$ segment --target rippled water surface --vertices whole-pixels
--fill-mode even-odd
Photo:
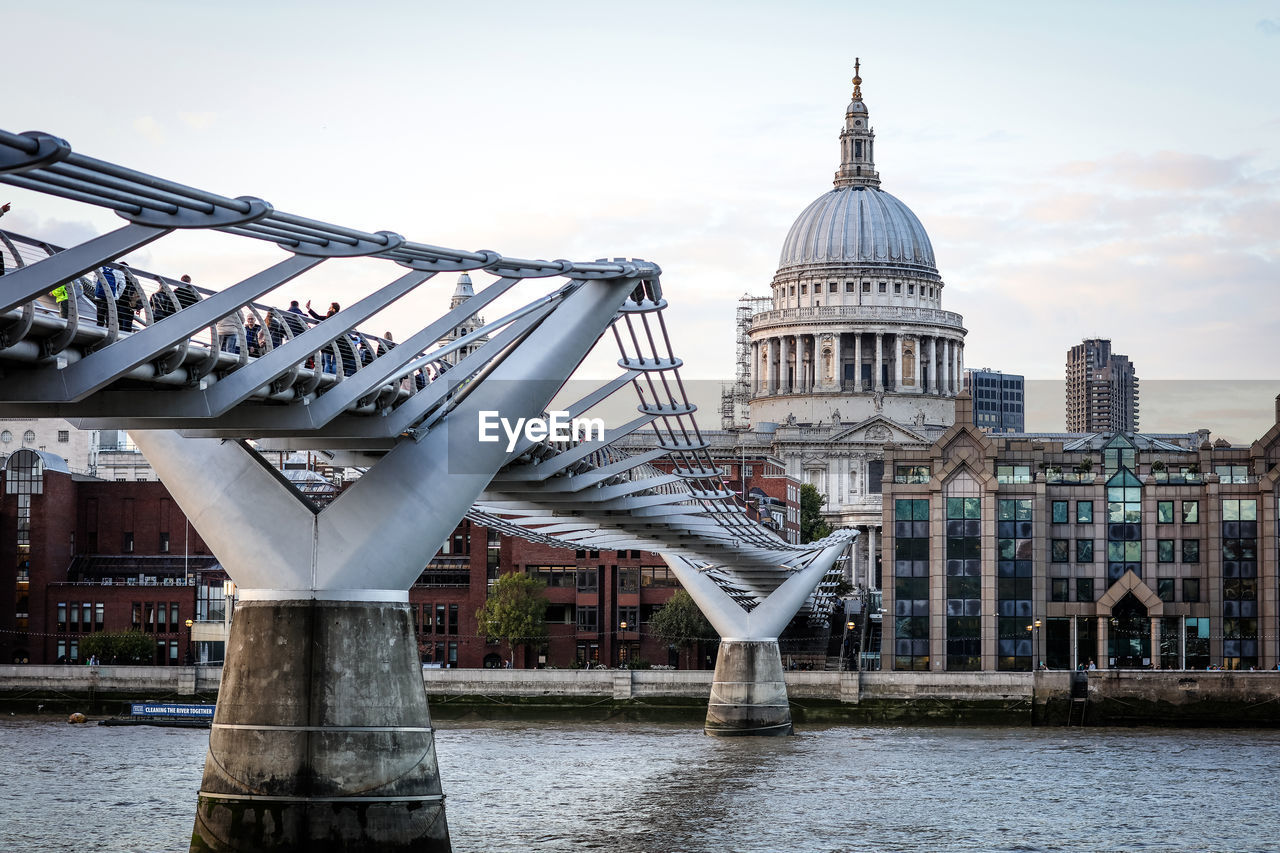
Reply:
[[[711,739],[684,725],[448,723],[436,736],[456,851],[972,851],[1272,851],[1280,849],[1280,733],[1247,731],[947,728],[835,728],[810,730],[788,739]],[[70,726],[60,722],[0,719],[0,851],[186,851],[208,731]]]

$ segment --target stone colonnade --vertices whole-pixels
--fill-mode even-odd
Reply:
[[[922,393],[954,398],[963,388],[963,341],[957,337],[876,330],[850,333],[806,333],[774,335],[753,340],[751,386],[753,396],[831,391]],[[855,364],[854,378],[845,379],[845,364]],[[864,366],[869,368],[869,376],[864,376]]]

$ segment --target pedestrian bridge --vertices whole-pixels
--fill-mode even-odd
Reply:
[[[429,722],[404,605],[411,582],[464,516],[501,531],[571,548],[645,549],[660,552],[723,637],[706,725],[710,733],[787,733],[791,722],[775,638],[798,609],[830,606],[830,589],[820,584],[849,544],[845,533],[805,547],[784,541],[754,520],[724,483],[695,420],[663,316],[668,307],[656,264],[630,260],[531,260],[417,243],[391,231],[368,232],[281,212],[259,198],[222,196],[83,155],[50,134],[0,132],[0,181],[25,190],[113,210],[127,224],[72,247],[0,231],[5,268],[0,287],[0,409],[12,417],[62,417],[81,427],[126,429],[241,590],[198,811],[193,849],[324,849],[321,839],[341,839],[333,849],[448,849],[448,838]],[[280,260],[238,281],[211,289],[121,263],[120,258],[172,233],[198,229],[278,247]],[[570,376],[603,339],[616,345],[618,374],[566,406],[571,417],[588,417],[617,393],[635,394],[637,417],[600,435],[574,441],[527,432],[513,442],[479,440],[485,417],[542,419]],[[332,503],[318,508],[268,466],[257,451],[270,448],[322,449],[367,471]],[[364,329],[441,273],[473,273],[491,280],[438,316],[415,318],[401,342]],[[318,267],[360,261],[346,307],[315,318],[280,306],[279,289]],[[612,443],[647,432],[649,450],[627,455]]]

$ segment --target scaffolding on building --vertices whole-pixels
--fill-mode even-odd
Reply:
[[[736,311],[735,334],[735,375],[733,381],[722,388],[721,407],[722,428],[728,430],[746,429],[750,423],[749,403],[751,395],[751,345],[750,332],[754,315],[773,307],[771,297],[755,297],[745,293],[739,300]]]

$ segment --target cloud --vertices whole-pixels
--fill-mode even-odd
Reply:
[[[1060,376],[1066,348],[1084,337],[1111,336],[1118,352],[1131,356],[1141,377],[1264,378],[1277,376],[1273,344],[1280,332],[1280,256],[1273,236],[1280,230],[1280,175],[1250,154],[1214,158],[1196,153],[1163,151],[1063,163],[1036,184],[1000,179],[963,196],[947,188],[920,209],[941,208],[925,218],[948,286],[945,308],[961,312],[970,331],[965,361],[1032,376]]]
[[[206,111],[204,112],[180,112],[177,114],[180,121],[186,126],[196,131],[206,130],[214,125],[216,118],[216,113]]]
[[[134,130],[150,142],[161,145],[167,141],[167,137],[162,126],[154,117],[148,115],[135,118],[132,123]]]
[[[1265,35],[1272,36],[1280,35],[1280,20],[1274,19],[1262,19],[1257,22],[1256,28]]]

